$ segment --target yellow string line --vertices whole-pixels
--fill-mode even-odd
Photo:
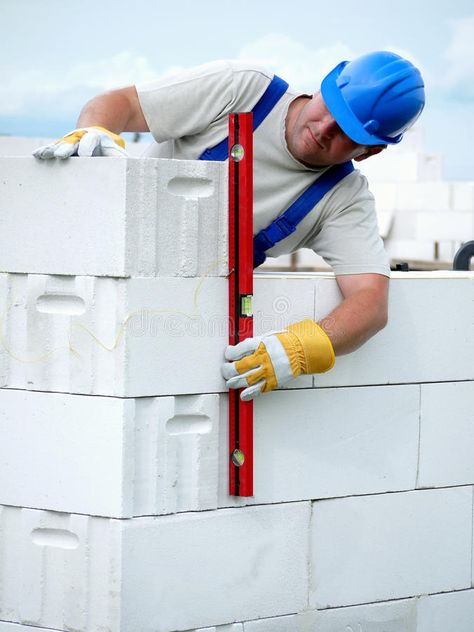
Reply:
[[[109,352],[113,352],[118,347],[125,333],[128,323],[132,317],[143,312],[151,314],[161,314],[165,313],[182,316],[189,319],[193,319],[199,317],[200,313],[199,304],[200,293],[204,282],[209,276],[209,272],[218,267],[219,260],[208,268],[204,276],[200,279],[194,292],[193,299],[194,313],[189,314],[178,310],[162,309],[151,309],[145,308],[132,311],[119,325],[118,332],[111,347],[104,342],[88,327],[80,323],[71,322],[68,340],[68,346],[55,348],[43,354],[28,359],[22,358],[15,354],[9,347],[6,342],[4,334],[4,321],[9,311],[16,301],[16,297],[12,298],[0,317],[0,343],[7,355],[13,359],[21,363],[28,364],[44,361],[57,352],[66,350],[73,354],[76,358],[81,358],[79,351],[73,347],[71,339],[74,329],[80,329],[87,333],[95,342],[100,347]]]

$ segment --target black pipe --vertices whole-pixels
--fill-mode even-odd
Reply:
[[[468,241],[462,245],[455,255],[453,262],[453,270],[470,270],[470,262],[474,255],[474,241]]]

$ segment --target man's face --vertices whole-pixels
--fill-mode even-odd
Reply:
[[[299,161],[311,167],[326,166],[342,163],[352,159],[361,160],[376,152],[374,147],[369,147],[355,143],[340,128],[328,110],[319,91],[312,98],[299,105],[293,120],[287,118],[287,126],[286,135],[288,147],[292,155]]]

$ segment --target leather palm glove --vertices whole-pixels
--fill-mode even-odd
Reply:
[[[47,145],[38,148],[32,153],[36,158],[43,159],[59,158],[64,159],[74,155],[83,156],[92,156],[96,155],[109,156],[127,155],[125,148],[125,142],[120,136],[102,127],[94,126],[93,127],[79,128],[67,134],[63,137]]]
[[[229,361],[223,364],[222,371],[227,387],[235,389],[244,388],[240,398],[245,401],[252,399],[261,394],[282,386],[300,375],[326,372],[334,366],[335,354],[329,337],[317,323],[311,320],[305,320],[289,326],[287,330],[268,333],[264,335],[246,339],[234,346],[227,346],[224,357]]]

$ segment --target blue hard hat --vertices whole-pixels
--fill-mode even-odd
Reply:
[[[392,52],[379,51],[364,55],[350,62],[345,61],[336,66],[325,78],[321,85],[321,93],[326,106],[339,126],[354,142],[365,145],[394,144],[400,142],[405,131],[414,123],[421,113],[425,104],[424,84],[420,71],[406,59]]]

